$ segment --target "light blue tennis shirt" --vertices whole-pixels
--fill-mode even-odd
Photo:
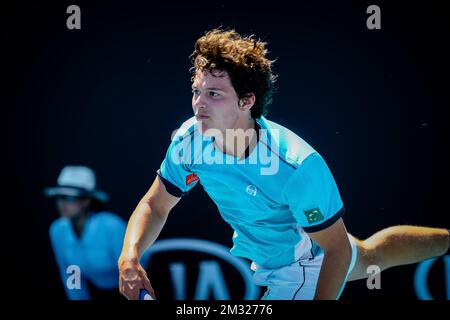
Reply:
[[[307,233],[320,231],[331,225],[344,214],[343,204],[335,181],[324,159],[306,142],[290,130],[263,117],[256,119],[258,142],[256,146],[246,158],[240,159],[224,153],[214,145],[214,138],[202,135],[198,128],[199,124],[194,117],[185,122],[175,134],[158,172],[169,193],[178,197],[182,197],[199,182],[215,203],[224,220],[234,229],[233,246],[230,251],[233,255],[244,257],[252,261],[254,265],[266,268],[279,268],[299,260],[313,257],[317,245],[309,237]]]
[[[60,275],[68,298],[72,300],[86,300],[90,298],[87,282],[89,281],[98,288],[103,289],[113,289],[118,287],[118,269],[117,262],[120,255],[126,228],[126,223],[118,216],[112,213],[107,212],[89,213],[80,238],[78,238],[69,219],[65,218],[59,218],[52,223],[49,230],[51,242],[56,260],[60,271]],[[76,283],[73,276],[75,272],[73,267],[68,269],[69,266],[74,266],[79,270],[80,277],[79,288],[72,286],[67,286],[67,282]]]

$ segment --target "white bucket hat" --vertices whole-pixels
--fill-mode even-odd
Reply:
[[[44,189],[44,194],[49,197],[63,196],[86,197],[92,198],[104,203],[108,201],[109,197],[107,193],[96,189],[96,178],[93,170],[84,166],[65,166],[62,170],[57,180],[57,186]]]

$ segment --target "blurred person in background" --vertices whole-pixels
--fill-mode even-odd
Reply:
[[[93,170],[84,166],[67,166],[62,169],[57,181],[57,186],[44,189],[45,195],[54,199],[60,217],[52,223],[49,230],[51,243],[62,281],[68,300],[89,300],[122,299],[118,290],[118,274],[117,261],[120,255],[126,227],[126,223],[115,213],[104,211],[105,205],[108,201],[108,194],[96,189],[96,178]],[[78,284],[74,277],[77,269],[80,276]]]

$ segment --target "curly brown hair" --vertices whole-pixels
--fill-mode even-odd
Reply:
[[[193,53],[189,56],[193,65],[190,69],[192,76],[191,80],[193,81],[196,72],[206,70],[211,71],[212,69],[225,70],[228,74],[239,99],[244,97],[251,93],[255,93],[255,102],[251,109],[251,117],[256,118],[266,115],[275,89],[274,84],[277,77],[272,70],[272,65],[275,60],[269,60],[266,56],[268,51],[266,47],[267,43],[254,39],[254,35],[243,37],[233,29],[229,30],[223,30],[219,28],[207,32],[196,41]]]

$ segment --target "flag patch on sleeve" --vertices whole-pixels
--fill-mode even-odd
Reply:
[[[308,223],[313,223],[324,220],[324,217],[321,212],[319,208],[318,207],[313,209],[305,211],[304,212],[304,213],[307,219]]]

